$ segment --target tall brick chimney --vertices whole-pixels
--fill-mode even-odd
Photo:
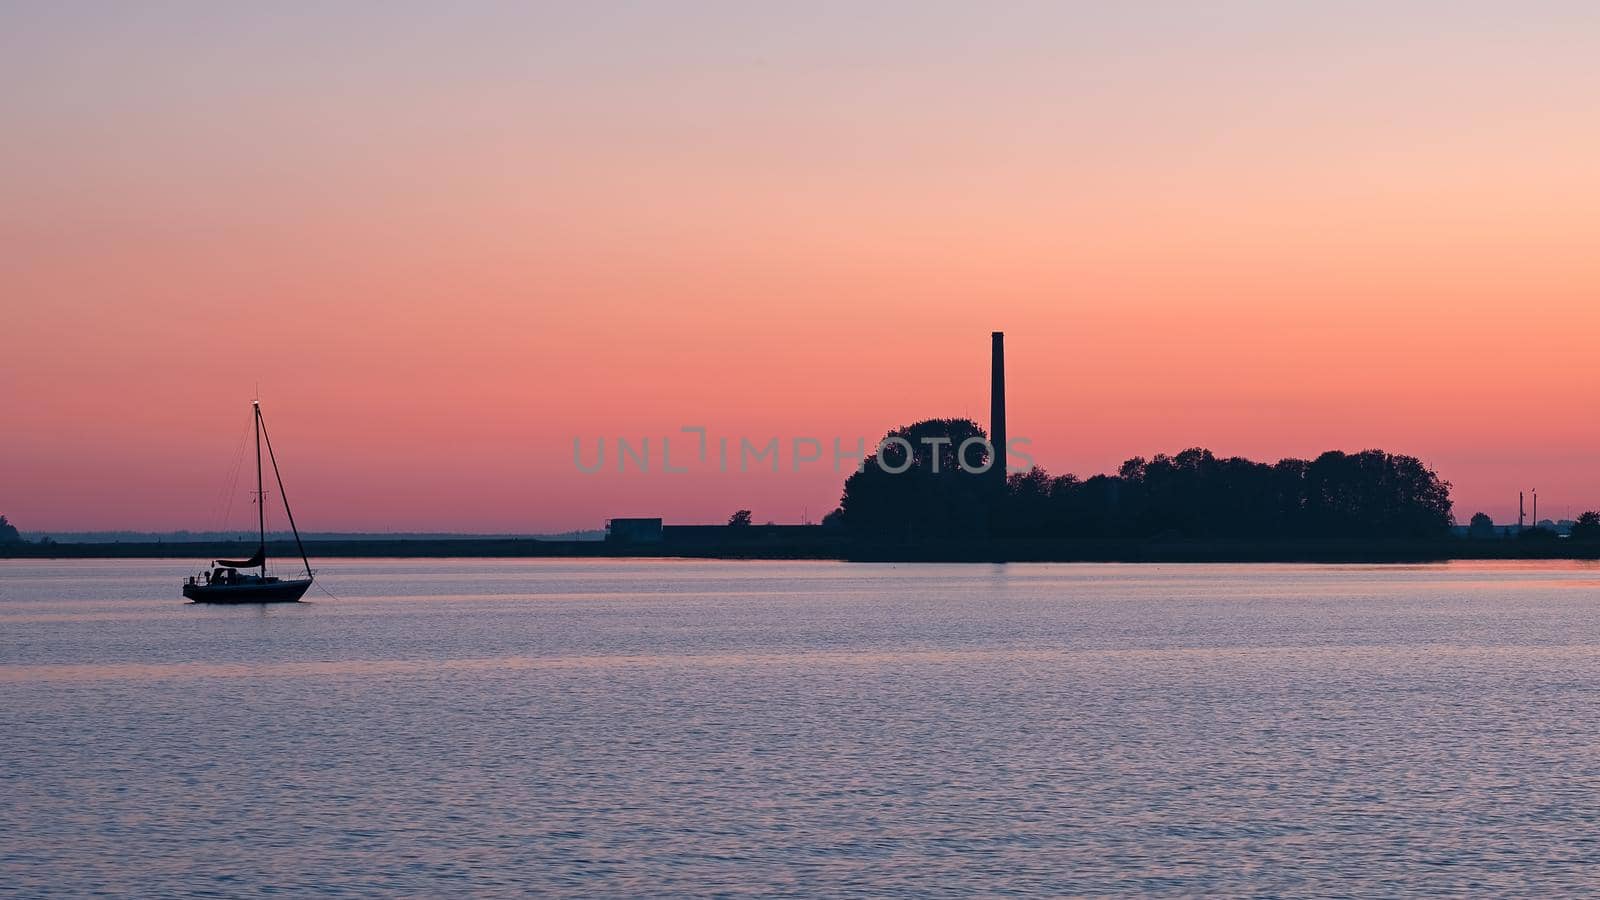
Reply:
[[[992,333],[991,406],[989,436],[995,451],[995,462],[989,474],[994,479],[996,495],[1003,495],[1005,489],[1007,432],[1006,425],[1004,347],[1004,332],[997,331]]]

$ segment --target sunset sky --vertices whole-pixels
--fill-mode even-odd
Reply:
[[[1198,446],[1264,460],[1374,447],[1417,455],[1452,482],[1460,520],[1480,510],[1515,521],[1517,490],[1538,488],[1542,516],[1600,507],[1600,6],[1590,3],[1333,3],[707,4],[216,4],[7,4],[0,12],[0,511],[25,530],[217,528],[248,521],[242,482],[229,522],[218,518],[257,385],[301,526],[315,530],[562,531],[632,514],[702,523],[748,506],[758,521],[820,519],[839,499],[830,447],[936,414],[987,419],[989,332],[1007,332],[1010,429],[1052,473],[1111,471],[1124,458]],[[673,435],[674,462],[690,456],[696,424],[717,438],[783,441],[782,472],[616,473],[613,440]],[[577,473],[572,441],[605,438],[607,472]],[[825,460],[791,471],[792,438],[824,440]]]

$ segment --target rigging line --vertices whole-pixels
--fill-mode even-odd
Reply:
[[[238,473],[245,463],[245,441],[250,435],[250,427],[247,423],[238,433],[238,442],[234,446],[234,465],[227,474],[227,484],[222,487],[222,495],[217,498],[212,510],[221,509],[222,514],[211,522],[211,527],[218,532],[227,532],[229,528],[229,521],[234,515],[234,504],[238,497]]]
[[[228,531],[231,522],[232,508],[236,504],[237,486],[242,467],[246,437],[248,433],[247,429],[241,435],[232,469],[229,474],[227,483],[224,490],[222,517],[217,524],[218,530]]]
[[[257,407],[257,422],[260,426],[262,435],[266,442],[268,453],[288,520],[307,573],[310,573],[309,561],[295,522],[292,513],[272,447],[268,433]]]
[[[211,506],[212,517],[209,523],[215,531],[226,531],[235,499],[238,476],[242,466],[244,447],[250,431],[249,426],[240,429],[231,466],[225,473],[220,494],[214,497]]]

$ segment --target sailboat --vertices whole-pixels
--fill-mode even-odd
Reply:
[[[288,502],[271,444],[264,425],[259,399],[252,402],[255,432],[255,451],[257,475],[258,546],[253,556],[240,560],[213,560],[211,570],[187,578],[182,587],[183,596],[197,603],[244,603],[297,602],[312,584],[314,576]],[[305,568],[303,576],[284,578],[266,575],[265,512],[265,494],[263,489],[262,450],[263,438],[294,538]],[[239,571],[259,567],[259,574]]]

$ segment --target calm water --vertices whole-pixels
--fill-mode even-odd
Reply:
[[[305,606],[222,608],[188,606],[175,595],[184,565],[167,561],[0,564],[0,893],[463,895],[728,893],[919,895],[977,892],[1391,894],[1414,892],[1596,890],[1600,874],[1600,568],[1581,564],[1461,564],[1413,567],[1016,565],[928,566],[656,561],[332,561]]]

